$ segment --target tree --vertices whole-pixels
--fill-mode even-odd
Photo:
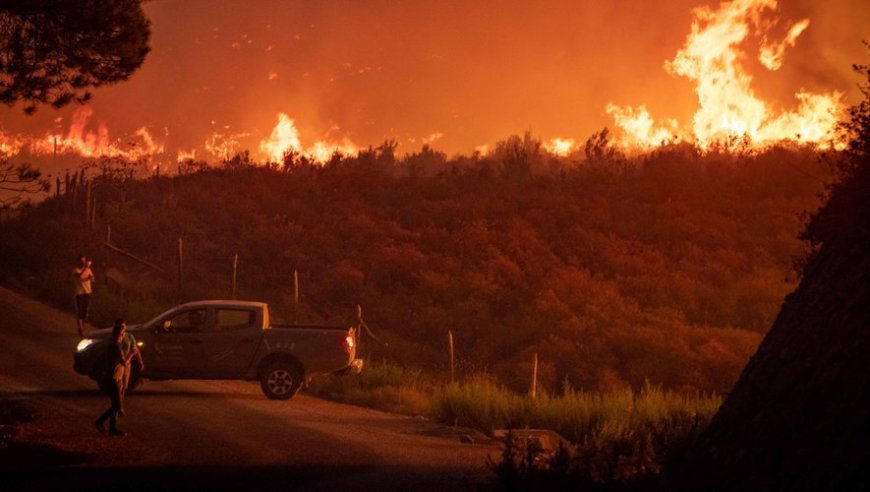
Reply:
[[[47,180],[42,179],[40,171],[29,166],[29,164],[14,164],[8,161],[6,157],[0,156],[0,207],[5,208],[9,207],[18,202],[23,194],[33,194],[48,190],[49,184]]]
[[[149,51],[150,26],[139,0],[0,0],[0,102],[11,104],[23,101],[26,114],[32,114],[39,104],[50,104],[57,108],[72,102],[84,103],[92,97],[89,89],[125,80],[140,67]]]
[[[837,124],[840,134],[847,143],[844,150],[836,163],[838,178],[828,187],[826,203],[809,219],[801,238],[809,241],[815,248],[827,241],[855,227],[857,223],[870,212],[870,200],[867,193],[870,188],[870,65],[856,65],[852,68],[867,79],[860,87],[864,98],[860,103],[847,109],[849,118]]]

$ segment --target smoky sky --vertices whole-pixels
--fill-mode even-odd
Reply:
[[[200,148],[211,133],[239,134],[244,147],[254,151],[276,122],[279,111],[294,118],[304,141],[347,137],[362,147],[395,138],[402,153],[419,149],[423,139],[442,133],[432,146],[453,155],[529,130],[541,138],[568,137],[580,141],[612,122],[604,110],[608,102],[624,105],[645,104],[654,117],[689,121],[697,103],[690,82],[667,73],[663,65],[675,55],[689,33],[693,8],[718,2],[678,0],[392,1],[161,0],[144,4],[152,25],[152,53],[129,81],[94,91],[94,121],[106,123],[113,137],[128,134],[143,126],[167,144],[166,160],[174,160],[176,149]],[[867,61],[869,52],[860,42],[868,37],[869,3],[861,0],[811,1],[780,1],[782,24],[809,16],[811,25],[786,54],[784,66],[779,72],[761,71],[751,59],[742,60],[755,78],[753,86],[759,95],[782,107],[793,105],[795,91],[843,91],[852,104],[860,97],[850,65]],[[0,130],[37,134],[68,123],[74,108],[41,107],[35,116],[25,116],[18,106],[0,108]]]

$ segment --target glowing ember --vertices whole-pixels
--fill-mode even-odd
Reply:
[[[225,134],[217,132],[208,137],[204,144],[206,151],[222,160],[228,160],[241,151],[242,145],[239,140],[250,135],[249,133]]]
[[[760,21],[763,13],[777,11],[776,0],[736,0],[722,3],[717,11],[704,7],[695,9],[691,31],[683,47],[665,67],[672,73],[686,77],[694,82],[699,105],[694,117],[691,133],[696,144],[704,150],[714,143],[746,138],[752,148],[761,148],[776,141],[789,140],[826,146],[841,109],[841,93],[815,94],[800,92],[796,94],[799,104],[797,110],[774,114],[767,104],[756,96],[751,87],[752,78],[738,62],[745,57],[740,48],[752,29],[766,41],[760,47],[759,60],[767,69],[776,70],[781,66],[786,47],[794,45],[798,37],[809,25],[809,20],[805,19],[792,25],[783,41],[776,43],[766,42],[767,31],[776,23]],[[607,110],[623,133],[618,143],[627,148],[651,148],[681,138],[676,124],[656,125],[644,107],[623,108],[610,104]]]
[[[549,152],[555,155],[562,156],[566,156],[570,154],[575,144],[575,139],[557,138],[550,139],[550,140],[544,143],[544,148]]]
[[[187,150],[179,149],[177,153],[177,157],[176,161],[180,163],[189,160],[196,160],[196,149]]]
[[[436,132],[431,134],[427,137],[422,139],[422,142],[427,145],[432,144],[438,140],[440,140],[444,135],[444,134],[440,132]]]
[[[334,154],[353,155],[358,153],[358,147],[351,141],[344,139],[338,143],[318,141],[307,148],[303,148],[294,120],[284,113],[279,113],[277,123],[268,138],[260,142],[259,149],[270,162],[283,162],[285,153],[290,152],[304,155],[319,163],[327,162]]]

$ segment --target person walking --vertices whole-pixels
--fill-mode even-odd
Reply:
[[[93,423],[99,432],[105,432],[105,422],[109,420],[109,436],[125,436],[124,432],[117,428],[117,416],[122,407],[122,396],[121,392],[125,368],[136,352],[132,352],[124,357],[121,346],[127,328],[125,320],[117,319],[114,325],[111,339],[107,349],[107,362],[105,378],[105,387],[112,405]]]
[[[129,387],[132,373],[132,360],[131,355],[137,359],[139,366],[140,375],[145,368],[144,361],[140,352],[135,338],[132,333],[126,332],[120,344],[121,346],[122,355],[126,361],[124,368],[124,373],[120,392],[121,396],[121,408],[118,413],[119,417],[125,417],[125,401],[126,393]]]
[[[92,290],[92,283],[95,279],[91,268],[92,262],[84,255],[80,255],[78,259],[80,265],[72,270],[72,274],[75,288],[75,299],[78,335],[83,338],[83,331],[84,323],[88,316],[88,311]]]

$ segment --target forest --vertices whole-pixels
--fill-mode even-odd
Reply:
[[[533,135],[513,136],[497,144],[490,154],[448,156],[429,147],[398,157],[394,141],[321,164],[288,152],[281,163],[256,163],[245,152],[219,164],[185,161],[173,172],[107,158],[87,162],[46,199],[5,212],[0,227],[0,282],[71,311],[70,271],[80,252],[93,257],[97,278],[91,324],[106,327],[117,315],[139,323],[182,300],[231,297],[233,261],[238,254],[236,292],[237,298],[269,301],[284,321],[357,324],[357,305],[377,338],[362,337],[362,351],[370,358],[421,368],[433,374],[449,374],[448,332],[453,335],[460,378],[485,374],[513,389],[527,391],[534,357],[537,353],[539,389],[556,392],[564,388],[606,392],[654,385],[676,391],[728,393],[798,279],[798,269],[811,247],[797,238],[809,213],[814,211],[833,172],[825,156],[809,149],[784,145],[764,151],[713,149],[702,152],[688,145],[669,145],[642,155],[626,156],[609,145],[606,129],[590,138],[585,147],[566,157],[551,155]],[[294,300],[294,272],[298,273],[299,301]],[[119,248],[152,265],[119,254]],[[183,243],[183,263],[179,266],[179,238]]]

